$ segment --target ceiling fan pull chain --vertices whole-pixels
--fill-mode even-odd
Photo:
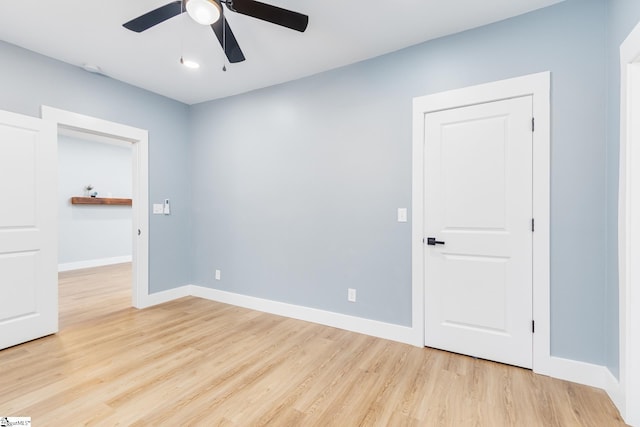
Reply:
[[[224,12],[221,16],[222,22],[222,28],[223,48],[223,52],[225,57],[227,57],[226,44],[226,20],[224,17]],[[223,59],[223,64],[222,71],[224,72],[228,71],[226,69],[226,65]]]
[[[181,30],[180,41],[180,58],[182,64],[184,60],[184,47],[185,27],[185,22],[186,21],[182,20]],[[181,10],[185,11],[185,3],[184,5],[185,0],[181,0]]]

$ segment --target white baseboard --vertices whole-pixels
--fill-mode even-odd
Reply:
[[[398,325],[321,310],[243,295],[195,285],[191,285],[191,295],[215,301],[287,317],[319,324],[408,344],[417,345],[413,328],[404,326]]]
[[[606,371],[605,376],[605,385],[603,388],[607,393],[610,398],[623,417],[626,415],[625,410],[625,398],[623,389],[619,380],[612,374],[610,370],[605,368]]]
[[[139,299],[137,308],[147,308],[156,305],[175,300],[187,296],[191,296],[191,285],[186,285],[177,288],[173,288],[168,290],[150,294],[148,295],[142,295]]]
[[[58,264],[58,272],[61,272],[75,270],[103,266],[131,262],[133,257],[129,255],[127,256],[123,256],[106,258],[89,260],[67,263]]]
[[[603,366],[584,362],[567,359],[559,357],[551,356],[546,362],[544,368],[540,369],[534,368],[534,372],[556,378],[581,384],[599,388],[606,390],[608,376],[614,377],[607,368]]]

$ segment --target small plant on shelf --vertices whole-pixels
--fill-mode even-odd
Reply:
[[[91,184],[88,185],[84,187],[85,193],[87,196],[94,197],[94,199],[97,195],[98,194],[97,191],[93,191],[94,189],[93,185]]]

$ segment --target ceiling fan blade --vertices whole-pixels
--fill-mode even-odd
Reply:
[[[230,27],[226,19],[223,14],[218,21],[210,25],[224,50],[227,57],[230,63],[236,63],[244,61],[245,58]]]
[[[290,10],[284,9],[271,5],[252,0],[229,0],[226,4],[232,11],[266,21],[295,30],[302,32],[306,30],[308,23],[308,16]]]
[[[135,32],[141,32],[184,12],[182,8],[182,2],[178,0],[153,10],[147,13],[127,22],[123,26],[128,29]]]

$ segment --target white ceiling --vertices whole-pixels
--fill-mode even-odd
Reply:
[[[77,66],[88,64],[96,65],[108,76],[188,104],[224,97],[292,80],[380,55],[432,39],[501,20],[557,3],[563,0],[364,0],[262,0],[268,3],[309,15],[309,25],[306,32],[301,33],[231,12],[226,17],[247,59],[239,64],[226,64],[227,72],[221,71],[226,59],[216,37],[208,26],[198,25],[184,13],[141,33],[134,33],[122,27],[124,23],[172,0],[7,0],[0,2],[0,39]],[[181,55],[197,58],[202,66],[197,70],[187,69],[178,63]]]

